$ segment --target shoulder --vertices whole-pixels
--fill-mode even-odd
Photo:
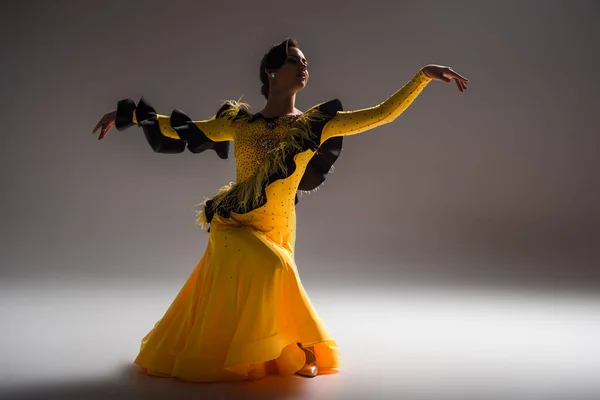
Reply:
[[[326,102],[320,103],[312,107],[305,112],[302,118],[305,121],[314,125],[315,124],[319,125],[322,130],[323,125],[329,121],[334,118],[339,111],[343,111],[343,107],[341,101],[336,98]]]
[[[305,114],[319,114],[324,117],[333,118],[338,111],[343,111],[343,107],[341,101],[337,98],[316,105],[307,110]]]
[[[312,107],[311,110],[313,109],[317,109],[321,111],[322,112],[332,112],[334,113],[338,111],[342,111],[344,109],[340,100],[336,98],[322,103],[320,103]]]
[[[225,118],[233,121],[237,121],[242,119],[246,119],[251,118],[250,107],[247,103],[243,103],[235,100],[227,100],[222,102],[221,106],[217,112],[215,116],[216,119]]]

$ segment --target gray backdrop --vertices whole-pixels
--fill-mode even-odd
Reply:
[[[263,105],[258,76],[260,59],[270,46],[290,35],[296,37],[309,61],[311,77],[307,88],[297,96],[299,109],[337,97],[347,110],[372,106],[386,99],[427,63],[447,64],[471,80],[468,93],[459,93],[455,86],[432,82],[407,112],[390,125],[347,138],[335,171],[317,193],[303,196],[298,206],[297,260],[303,281],[326,284],[392,283],[416,280],[454,283],[529,284],[589,288],[599,285],[600,235],[599,76],[600,7],[596,1],[367,1],[277,1],[211,2],[153,1],[4,1],[0,26],[1,48],[2,188],[2,238],[1,277],[17,279],[88,277],[158,279],[167,275],[185,279],[204,252],[207,235],[194,225],[194,206],[234,178],[234,159],[220,160],[214,153],[167,155],[153,153],[139,129],[111,133],[100,143],[90,134],[97,121],[123,98],[145,96],[163,115],[178,107],[197,120],[211,117],[222,100],[243,98],[257,112]]]

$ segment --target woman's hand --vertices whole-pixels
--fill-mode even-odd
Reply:
[[[467,79],[455,72],[452,68],[444,66],[436,65],[431,64],[424,67],[422,70],[427,76],[434,80],[439,80],[446,83],[450,83],[453,79],[455,81],[458,88],[462,93],[467,90],[466,84],[468,83],[468,79]]]
[[[116,115],[116,111],[112,111],[104,115],[93,130],[92,134],[96,133],[101,127],[100,135],[97,140],[100,140],[104,138],[108,132],[115,124]]]

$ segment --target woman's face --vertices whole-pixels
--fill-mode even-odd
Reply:
[[[297,48],[291,46],[288,50],[288,54],[285,62],[279,69],[267,72],[274,90],[279,90],[295,92],[305,87],[308,81],[309,75],[307,68],[308,64],[302,52]],[[275,73],[275,78],[271,80],[271,72]]]

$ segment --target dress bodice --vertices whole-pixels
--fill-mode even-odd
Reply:
[[[261,185],[265,186],[265,203],[257,207],[252,207],[244,212],[232,211],[228,216],[228,221],[220,220],[226,223],[250,226],[269,235],[274,242],[292,243],[296,224],[295,205],[297,201],[297,192],[308,165],[315,155],[315,150],[308,148],[294,152],[285,143],[290,135],[294,135],[293,126],[299,122],[294,117],[265,118],[260,115],[256,115],[246,121],[235,124],[234,133],[234,153],[236,168],[236,183],[253,182],[257,185],[256,190],[260,190]],[[265,167],[272,163],[274,157],[285,158],[286,155],[293,160],[294,170],[282,175],[280,179],[273,180],[265,185],[255,181],[256,177],[266,171]],[[271,153],[279,151],[278,157]],[[232,190],[230,185],[226,190]],[[295,154],[288,154],[291,150]]]

